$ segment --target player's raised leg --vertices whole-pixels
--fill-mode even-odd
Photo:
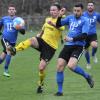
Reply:
[[[74,57],[71,57],[68,63],[68,68],[70,69],[77,74],[82,75],[87,81],[90,87],[93,88],[94,84],[94,81],[93,81],[91,76],[87,73],[78,65],[77,66],[78,59]]]

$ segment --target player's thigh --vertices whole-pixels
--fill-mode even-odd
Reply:
[[[69,46],[64,46],[64,47],[61,51],[58,58],[57,67],[58,72],[59,71],[63,71],[65,67],[69,60],[72,50],[73,49]]]
[[[40,49],[39,47],[40,53],[40,63],[39,68],[41,69],[45,69],[45,68],[50,61],[53,57],[55,53],[56,50],[47,44],[48,43],[43,42],[41,45]]]
[[[70,57],[68,64],[67,64],[69,68],[74,68],[77,64],[77,63],[82,55],[83,53],[83,47],[79,46],[76,46],[73,51],[73,52]]]
[[[7,40],[3,38],[2,37],[1,42],[3,49],[3,51],[6,55],[8,51],[7,52],[7,47],[10,46],[12,46],[12,44]],[[15,44],[15,43],[14,42],[14,44]]]

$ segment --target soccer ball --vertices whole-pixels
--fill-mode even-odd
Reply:
[[[13,21],[13,27],[16,29],[20,29],[25,26],[25,22],[23,18],[19,17],[16,17]]]

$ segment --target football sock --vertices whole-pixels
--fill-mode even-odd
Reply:
[[[40,71],[39,74],[39,79],[40,77],[39,82],[40,87],[42,84],[43,86],[43,80],[44,82],[45,75],[44,71]]]
[[[72,71],[78,74],[83,76],[84,78],[88,78],[89,74],[84,71],[81,67],[77,65],[74,69],[71,69]]]
[[[95,55],[97,51],[97,48],[92,48],[92,56],[96,56]]]
[[[8,67],[10,63],[11,59],[11,55],[6,55],[6,60],[4,68],[6,72],[8,71]]]
[[[88,64],[90,64],[90,55],[88,51],[85,52],[85,57]]]
[[[63,85],[64,77],[64,73],[62,72],[57,72],[56,77],[56,79],[58,87],[58,92],[62,93],[63,91]]]
[[[24,41],[19,43],[15,48],[16,48],[16,51],[21,51],[25,49],[26,49],[31,46],[31,42],[30,39],[28,39]]]

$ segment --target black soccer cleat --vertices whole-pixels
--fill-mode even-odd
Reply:
[[[63,96],[63,93],[58,92],[53,95],[57,96]]]
[[[43,87],[42,86],[38,86],[37,91],[37,93],[43,93]]]
[[[94,79],[93,81],[92,76],[89,75],[87,79],[86,77],[86,79],[91,89],[92,88],[94,87]]]

